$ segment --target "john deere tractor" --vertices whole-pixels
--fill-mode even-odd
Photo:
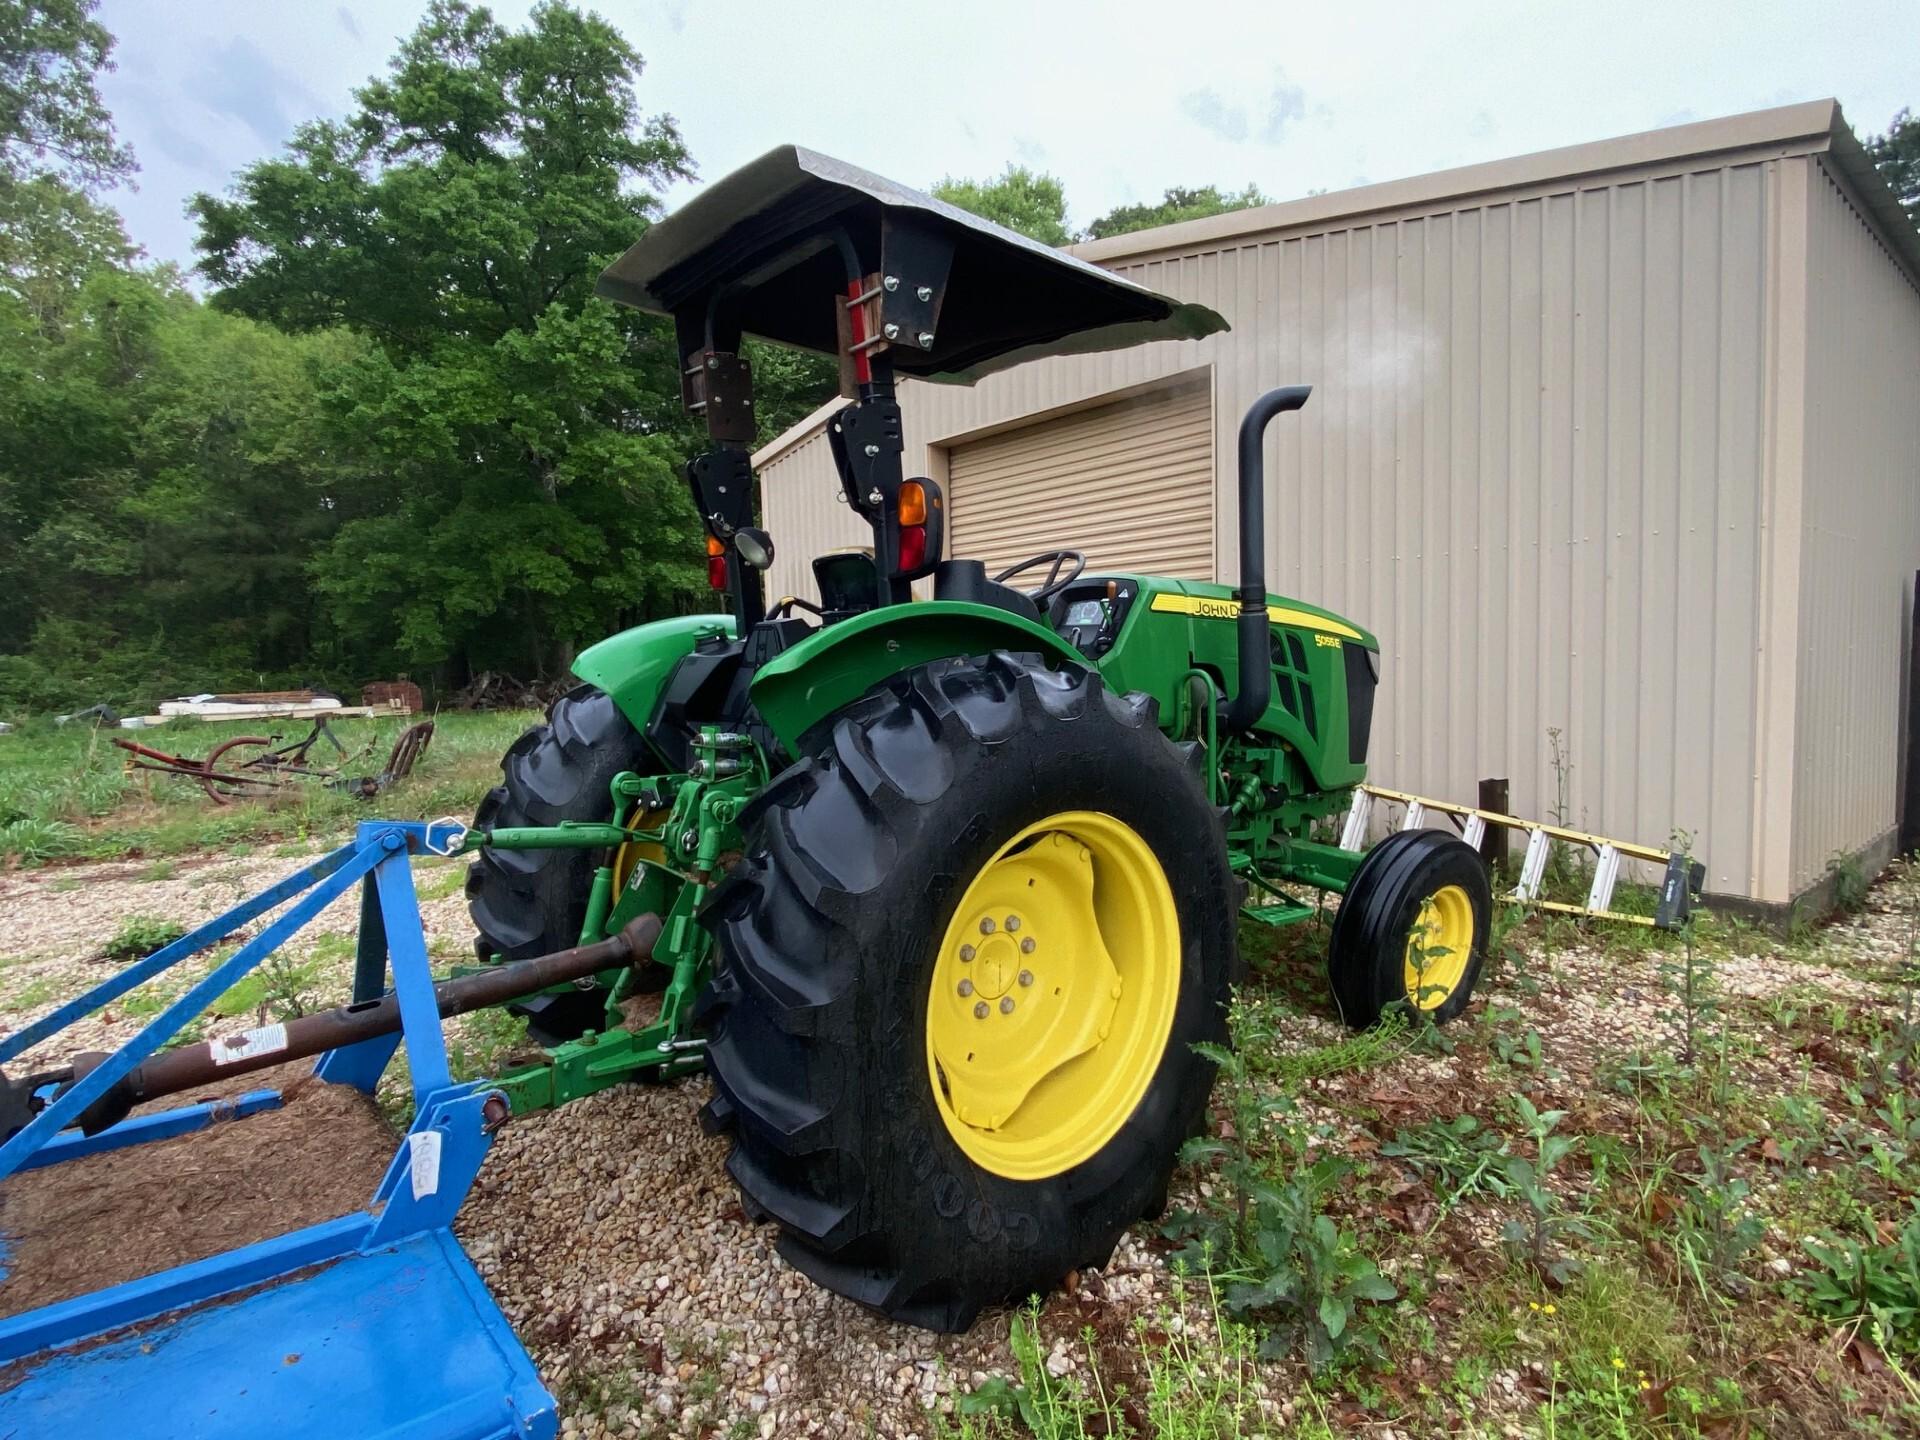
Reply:
[[[499,1082],[522,1111],[633,1079],[708,1070],[707,1126],[732,1138],[728,1167],[750,1215],[779,1225],[781,1255],[818,1282],[898,1319],[945,1330],[967,1326],[981,1306],[1049,1288],[1071,1269],[1103,1264],[1126,1226],[1162,1208],[1180,1144],[1203,1124],[1214,1067],[1195,1046],[1225,1043],[1241,919],[1277,926],[1313,915],[1315,890],[1341,892],[1327,967],[1338,1011],[1355,1026],[1408,1006],[1445,1021],[1466,1004],[1487,943],[1489,888],[1474,850],[1438,831],[1400,832],[1362,855],[1320,839],[1363,778],[1380,649],[1360,625],[1265,588],[1262,437],[1270,421],[1307,403],[1305,385],[1262,395],[1239,426],[1237,586],[1108,570],[1036,533],[1033,557],[998,573],[945,551],[941,486],[907,473],[896,384],[902,375],[963,382],[1031,358],[1198,337],[1226,328],[1214,312],[1160,295],[853,167],[787,146],[726,177],[648,232],[600,278],[602,296],[672,318],[686,403],[712,440],[686,470],[724,613],[659,620],[601,641],[578,658],[578,685],[513,746],[473,825],[468,893],[485,964],[609,938],[646,911],[665,921],[650,958],[534,998],[525,1008],[546,1055]],[[871,548],[813,559],[818,599],[768,601],[762,581],[775,544],[756,519],[747,334],[838,358],[845,403],[827,427],[845,501],[871,529]]]

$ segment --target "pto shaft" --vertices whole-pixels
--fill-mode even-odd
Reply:
[[[136,1104],[397,1032],[403,1027],[397,995],[390,993],[384,997],[166,1052],[139,1064],[82,1114],[78,1126],[90,1136],[123,1119]],[[651,913],[640,915],[606,941],[500,965],[435,984],[438,1013],[443,1019],[496,1005],[608,969],[649,960],[662,928],[661,920]],[[77,1083],[107,1058],[101,1053],[75,1055],[71,1080]]]

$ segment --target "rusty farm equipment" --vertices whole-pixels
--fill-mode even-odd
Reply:
[[[215,746],[204,758],[184,757],[117,736],[111,743],[128,753],[127,769],[152,772],[197,782],[217,805],[228,805],[237,800],[267,798],[292,785],[311,781],[367,799],[404,779],[425,754],[435,729],[431,719],[417,722],[400,732],[383,768],[372,775],[349,775],[346,768],[372,754],[375,740],[350,753],[323,717],[315,717],[307,734],[292,742],[279,735],[232,737]],[[323,739],[333,750],[337,759],[316,758],[313,752]]]

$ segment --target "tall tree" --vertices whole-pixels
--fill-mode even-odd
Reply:
[[[131,152],[115,138],[110,116],[97,90],[97,75],[111,66],[112,34],[92,16],[98,0],[0,0],[0,295],[18,299],[42,329],[57,329],[87,276],[100,265],[125,264],[137,253],[126,237],[119,215],[94,199],[99,192],[129,178],[135,168]]]
[[[93,17],[99,0],[0,0],[0,178],[17,183],[37,175],[53,174],[89,193],[127,179],[135,168],[132,153],[115,138],[109,114],[97,90],[98,73],[111,68],[112,34]]]
[[[1910,109],[1904,108],[1893,117],[1885,134],[1869,137],[1865,142],[1866,151],[1911,219],[1920,226],[1920,117],[1915,117]]]
[[[329,635],[310,602],[304,566],[339,526],[332,497],[353,488],[352,459],[333,440],[314,380],[323,370],[356,360],[364,345],[340,330],[296,337],[198,303],[166,268],[145,272],[102,264],[80,281],[55,330],[37,323],[22,302],[0,294],[0,453],[0,623],[0,702],[67,707],[104,700],[123,706],[190,689],[305,677],[315,656],[329,656]]]
[[[1053,176],[1010,163],[1000,176],[987,182],[947,177],[931,188],[933,196],[1049,246],[1062,247],[1075,239],[1067,223],[1067,209],[1062,182]]]
[[[59,332],[88,278],[101,268],[128,265],[139,252],[128,239],[119,213],[53,176],[41,175],[19,182],[0,178],[0,295],[18,300],[37,326],[50,335]]]
[[[342,440],[372,456],[377,479],[335,498],[342,528],[314,564],[315,580],[340,625],[408,664],[454,658],[450,679],[484,665],[545,674],[566,667],[575,645],[637,616],[686,603],[696,581],[700,532],[676,469],[689,435],[679,411],[675,352],[666,326],[592,298],[597,272],[636,238],[659,207],[653,191],[692,169],[671,117],[643,117],[634,91],[642,59],[604,20],[546,0],[516,32],[464,0],[435,0],[384,76],[364,86],[348,119],[302,126],[283,156],[247,168],[229,198],[196,197],[202,274],[218,288],[214,304],[300,330],[343,324],[376,340],[378,348],[335,372],[330,390]]]
[[[1168,188],[1160,202],[1119,206],[1093,221],[1088,228],[1088,239],[1098,239],[1272,203],[1257,187],[1250,184],[1241,191],[1224,193],[1212,185],[1196,188]]]

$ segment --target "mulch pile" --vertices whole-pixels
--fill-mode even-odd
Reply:
[[[302,1077],[283,1087],[283,1108],[215,1123],[174,1139],[137,1145],[14,1175],[0,1186],[0,1318],[209,1257],[367,1207],[395,1151],[397,1139],[370,1099],[355,1089]]]

